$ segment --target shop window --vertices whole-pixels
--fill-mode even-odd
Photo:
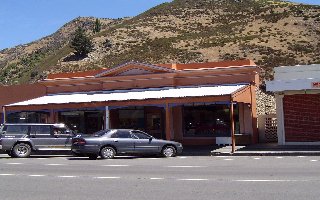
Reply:
[[[227,137],[231,135],[230,118],[230,112],[229,105],[223,104],[216,104],[214,105],[209,105],[187,106],[183,106],[183,120],[184,136],[191,137],[223,137],[221,136]],[[238,109],[237,105],[234,105],[235,115],[234,117],[237,131],[239,130],[238,125]]]
[[[46,123],[48,118],[49,118],[49,113],[47,112],[16,112],[14,113],[9,113],[7,119],[7,123]]]
[[[61,111],[63,112],[59,112],[59,122],[65,123],[68,127],[76,133],[84,133],[84,128],[80,125],[82,125],[81,120],[83,117],[83,111]]]
[[[128,109],[119,109],[119,128],[128,129],[135,129],[144,130],[145,128],[144,111],[143,107],[134,107],[136,108]]]
[[[93,134],[93,133],[103,129],[103,111],[89,110],[87,111],[63,111],[59,112],[59,122],[65,123],[68,127],[76,133],[78,133]]]

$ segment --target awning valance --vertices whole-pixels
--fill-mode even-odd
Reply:
[[[143,89],[123,90],[103,91],[87,93],[75,93],[61,94],[49,95],[25,101],[15,103],[4,106],[6,107],[23,106],[40,105],[57,104],[80,103],[100,102],[117,101],[144,100],[151,99],[177,98],[190,97],[196,97],[217,96],[230,95],[235,93],[241,90],[247,86],[247,84],[240,84],[236,85],[227,85],[205,86],[191,87],[169,88],[157,88]]]

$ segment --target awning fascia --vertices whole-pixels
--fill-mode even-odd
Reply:
[[[46,110],[59,109],[69,109],[88,108],[92,107],[111,106],[125,106],[129,104],[131,105],[129,106],[140,106],[156,104],[163,104],[167,103],[171,104],[178,103],[182,103],[205,102],[222,102],[228,101],[229,103],[231,99],[231,95],[225,95],[221,96],[198,97],[171,98],[161,99],[132,100],[124,101],[93,102],[83,103],[74,103],[56,104],[34,105],[11,106],[6,108],[7,111],[19,111],[23,110],[28,111],[39,110],[48,109]]]
[[[60,109],[74,107],[93,107],[108,106],[137,105],[172,103],[182,103],[205,102],[232,101],[247,102],[249,103],[251,98],[250,93],[250,86],[247,84],[239,84],[237,85],[228,85],[206,86],[175,88],[150,89],[140,90],[116,91],[110,91],[106,93],[97,93],[89,95],[85,93],[61,94],[45,96],[30,100],[7,105],[5,107],[9,110],[27,110],[50,109]]]

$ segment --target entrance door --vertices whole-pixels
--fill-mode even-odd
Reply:
[[[163,110],[162,108],[154,107],[146,107],[145,111],[146,113],[146,119],[145,117],[146,122],[146,126],[145,131],[149,134],[156,138],[163,139],[165,138],[163,122]]]
[[[84,113],[85,123],[85,129],[86,129],[85,133],[87,134],[91,134],[95,132],[99,131],[103,129],[103,112],[98,112],[100,111],[91,112],[87,111]]]

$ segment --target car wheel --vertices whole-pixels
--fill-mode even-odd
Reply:
[[[17,144],[13,147],[11,155],[12,157],[23,158],[29,157],[31,153],[31,148],[29,144],[23,143],[19,143]]]
[[[162,150],[162,155],[165,157],[174,157],[176,154],[176,149],[172,146],[165,146]]]
[[[109,147],[105,147],[101,149],[100,154],[101,158],[104,159],[110,159],[114,158],[114,157],[116,153],[114,149],[115,148]]]
[[[94,154],[93,155],[89,155],[89,159],[92,160],[96,160],[98,156]]]

